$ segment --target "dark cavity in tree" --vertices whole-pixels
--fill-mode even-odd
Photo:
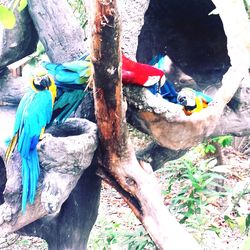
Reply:
[[[155,56],[160,53],[169,56],[173,62],[187,74],[191,76],[199,83],[215,83],[221,80],[223,76],[230,66],[230,60],[227,51],[227,39],[219,15],[209,15],[210,12],[215,9],[215,5],[211,1],[205,0],[192,0],[188,1],[182,0],[177,1],[173,0],[162,0],[160,1],[150,1],[149,7],[145,14],[145,22],[140,34],[139,39],[137,53],[137,60],[142,62],[147,63]]]

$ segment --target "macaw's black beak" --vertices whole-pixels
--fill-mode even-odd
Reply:
[[[48,88],[51,84],[51,82],[48,76],[45,76],[41,77],[36,77],[33,82],[34,86],[37,90],[44,90]]]
[[[47,77],[45,77],[41,80],[40,85],[44,87],[44,88],[48,88],[51,84],[51,82],[49,78]]]
[[[177,100],[179,104],[183,105],[181,106],[186,106],[187,104],[187,100],[185,96],[178,96],[178,100]]]

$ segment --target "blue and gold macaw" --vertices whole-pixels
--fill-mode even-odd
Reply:
[[[57,98],[56,98],[53,110],[52,120],[58,124],[63,122],[75,111],[82,101],[87,92],[86,90],[87,86],[91,73],[92,65],[90,59],[90,55],[87,53],[78,60],[61,64],[43,63],[43,67],[52,75],[55,81],[57,88]]]
[[[31,78],[31,88],[22,98],[17,109],[14,127],[13,136],[6,151],[5,158],[7,164],[8,161],[17,144],[17,151],[21,154],[22,164],[22,212],[25,212],[27,202],[34,203],[37,185],[40,171],[38,155],[36,147],[44,132],[45,126],[51,122],[53,107],[56,95],[56,87],[53,78],[50,76],[43,69],[43,71]]]
[[[209,96],[201,92],[193,90],[194,89],[188,88],[183,88],[178,94],[177,98],[177,102],[183,106],[183,110],[186,115],[189,116],[195,112],[199,112],[203,109],[207,107],[208,105],[213,99]]]

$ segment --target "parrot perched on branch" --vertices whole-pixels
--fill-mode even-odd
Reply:
[[[33,204],[35,199],[36,190],[40,171],[38,155],[36,147],[44,132],[46,125],[49,124],[52,116],[53,107],[56,96],[56,87],[53,78],[44,71],[35,75],[31,81],[31,88],[22,98],[17,109],[14,127],[13,136],[9,143],[5,156],[6,164],[17,145],[17,150],[20,154],[22,161],[22,212],[25,212],[27,201]]]
[[[150,65],[146,64],[139,63],[129,59],[124,55],[122,55],[122,80],[124,84],[133,84],[146,87],[154,94],[159,94],[165,99],[173,103],[177,103],[177,93],[174,88],[172,84],[166,79],[164,71]]]
[[[189,116],[195,112],[199,112],[203,109],[207,107],[210,102],[212,102],[213,99],[209,96],[201,92],[193,90],[194,89],[188,88],[184,88],[178,93],[177,102],[183,106],[183,110],[185,114]]]
[[[91,65],[90,57],[88,53],[87,53],[78,60],[61,64],[47,63],[42,64],[45,69],[52,75],[55,81],[57,88],[57,98],[56,98],[53,110],[52,121],[50,122],[55,122],[59,124],[63,122],[75,111],[82,101],[87,92],[86,90],[89,79],[91,75],[92,63]]]

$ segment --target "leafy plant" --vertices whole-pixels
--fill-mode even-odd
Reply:
[[[245,196],[250,194],[250,180],[246,180],[238,183],[237,184],[232,192],[231,196],[229,201],[230,205],[225,216],[224,217],[225,221],[229,226],[232,229],[238,228],[242,234],[249,234],[250,228],[250,216],[248,208],[248,203],[245,199],[244,201]]]
[[[208,206],[214,199],[226,195],[223,193],[214,191],[216,187],[220,186],[217,182],[218,179],[224,179],[224,177],[216,173],[211,172],[210,169],[215,163],[211,165],[211,160],[206,160],[197,165],[189,160],[183,160],[181,163],[176,165],[176,169],[173,171],[172,165],[169,169],[169,175],[166,177],[167,181],[166,189],[164,193],[169,196],[174,192],[170,201],[170,211],[178,217],[180,223],[184,223],[199,233],[199,239],[201,240],[205,231],[208,230],[214,231],[216,234],[220,234],[220,229],[212,224],[211,220],[206,215]]]
[[[97,224],[99,228],[98,233],[93,236],[91,235],[89,244],[88,249],[100,249],[104,250],[113,249],[123,249],[134,250],[151,249],[155,249],[155,245],[148,235],[148,234],[141,225],[132,225],[135,223],[133,219],[135,217],[133,216],[131,221],[131,216],[128,216],[128,222],[126,226],[120,223],[109,221],[105,218],[98,219]]]
[[[15,15],[14,12],[17,9],[20,13],[27,5],[27,0],[13,0],[15,1],[10,1],[7,6],[2,4],[0,4],[0,23],[7,29],[13,29],[15,25],[16,21]]]
[[[68,2],[72,8],[74,13],[74,14],[79,21],[81,25],[82,28],[86,28],[84,27],[86,26],[88,21],[86,8],[85,4],[83,0],[68,0]]]
[[[212,138],[211,138],[207,140],[202,144],[204,148],[203,151],[203,153],[207,154],[212,153],[212,154],[216,153],[216,142],[219,146],[223,147],[227,147],[231,145],[232,145],[233,139],[234,138],[230,135],[226,135],[224,136],[220,136]]]

